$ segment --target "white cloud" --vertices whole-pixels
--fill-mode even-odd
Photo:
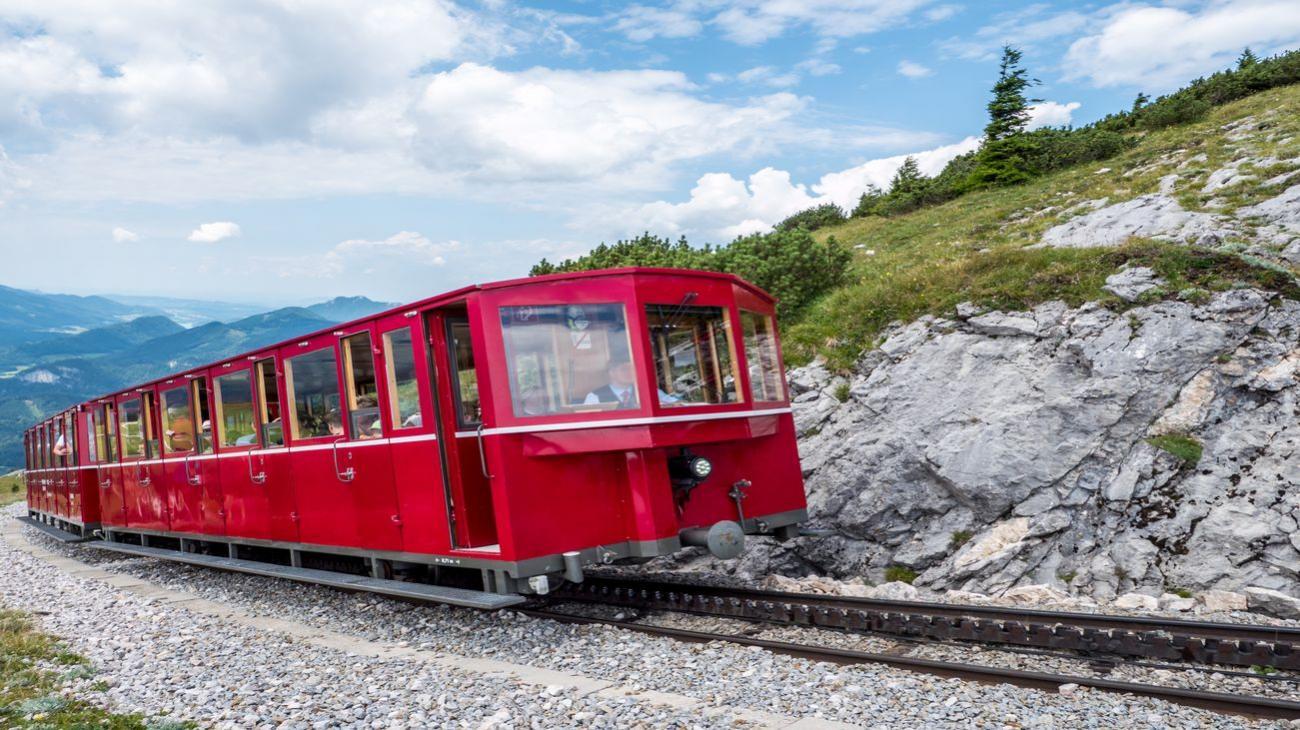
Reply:
[[[670,38],[679,38],[695,36],[703,30],[703,24],[687,10],[654,8],[636,4],[626,8],[614,23],[614,29],[625,34],[629,39],[638,42],[646,42],[657,37]]]
[[[742,71],[735,76],[740,83],[752,84],[759,83],[774,87],[787,87],[797,85],[801,77],[795,72],[781,72],[770,66],[759,66]]]
[[[411,231],[401,231],[383,240],[350,239],[337,244],[327,257],[332,256],[342,260],[352,257],[396,257],[409,264],[439,266],[446,264],[444,254],[460,246],[458,241],[451,241],[435,244],[422,234]]]
[[[368,276],[393,277],[408,277],[421,267],[443,267],[446,263],[446,255],[461,248],[460,242],[453,240],[435,243],[422,234],[412,231],[401,231],[383,239],[349,239],[335,245],[322,255],[298,256],[256,256],[253,265],[274,271],[279,278],[333,278],[363,274]]]
[[[1071,102],[1063,104],[1053,101],[1045,101],[1029,106],[1029,118],[1028,129],[1036,129],[1041,127],[1069,125],[1072,120],[1073,112],[1081,107],[1081,102]]]
[[[937,22],[945,20],[955,15],[961,11],[962,7],[958,5],[947,4],[938,6],[930,9],[924,13],[926,19],[932,22]]]
[[[815,205],[832,202],[850,211],[870,185],[884,189],[908,155],[899,155],[872,161],[841,171],[824,175],[812,186],[794,183],[789,172],[768,167],[751,174],[745,181],[726,173],[710,173],[700,177],[685,202],[675,203],[662,200],[636,206],[606,208],[578,225],[599,228],[601,234],[617,236],[630,230],[647,230],[663,235],[701,235],[711,240],[728,240],[736,236],[765,231],[787,216]],[[935,175],[954,157],[978,149],[980,138],[970,137],[961,142],[911,154],[924,174]]]
[[[821,58],[814,57],[796,64],[796,68],[806,72],[813,76],[824,76],[838,74],[842,72],[842,68],[837,64],[825,60]]]
[[[901,60],[897,67],[897,72],[904,76],[912,79],[926,77],[934,74],[933,70],[921,64],[908,60]]]
[[[413,144],[418,157],[429,169],[478,182],[543,183],[576,182],[621,188],[642,188],[664,183],[672,163],[719,153],[760,149],[789,136],[790,118],[804,108],[805,101],[787,92],[757,97],[737,106],[701,100],[684,74],[667,71],[565,71],[537,68],[515,73],[470,63],[432,77],[416,105],[414,118],[417,128]]]
[[[139,235],[123,227],[114,227],[111,233],[113,241],[119,243],[134,242],[139,240]]]
[[[209,243],[215,243],[228,238],[241,236],[240,225],[232,222],[223,221],[204,223],[190,233],[186,239],[192,242]]]
[[[1260,55],[1300,45],[1300,6],[1293,0],[1219,0],[1205,3],[1198,9],[1140,6],[1122,8],[1109,17],[1101,30],[1073,42],[1066,56],[1064,65],[1069,79],[1087,79],[1097,86],[1133,85],[1154,92],[1170,90],[1195,77],[1230,65],[1244,46],[1252,46]]]
[[[1095,21],[1094,17],[1076,10],[1058,11],[1050,5],[1040,3],[995,16],[993,22],[979,28],[972,36],[950,38],[939,45],[945,54],[972,60],[987,60],[996,58],[1002,46],[1011,44],[1023,51],[1032,52],[1037,44],[1078,33]]]
[[[779,36],[795,28],[807,27],[820,36],[836,38],[851,37],[876,32],[903,22],[915,11],[929,4],[929,0],[805,0],[801,2],[786,0],[728,0],[710,22],[720,28],[726,38],[740,44],[755,45]]]

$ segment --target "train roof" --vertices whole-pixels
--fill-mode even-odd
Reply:
[[[749,290],[764,300],[776,304],[777,298],[759,287],[733,274],[701,270],[658,267],[638,267],[634,266],[532,276],[466,286],[368,315],[307,332],[289,339],[267,344],[254,349],[237,353],[227,357],[92,397],[54,413],[26,430],[29,430],[63,415],[68,411],[77,409],[80,404],[104,401],[122,394],[202,371],[221,363],[247,358],[253,355],[277,349],[296,340],[314,337],[413,309],[428,307],[447,300],[453,300],[478,291],[491,291],[536,284],[630,275],[657,275],[725,280]]]

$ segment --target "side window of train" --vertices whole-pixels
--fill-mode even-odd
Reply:
[[[291,434],[295,440],[344,435],[344,431],[338,380],[337,362],[334,349],[330,347],[286,359],[285,363],[288,398],[292,405],[290,416]]]
[[[423,425],[423,417],[418,380],[416,374],[416,363],[411,332],[409,326],[383,334],[386,376],[390,410],[394,429],[418,428]]]
[[[197,440],[198,446],[197,453],[206,454],[213,452],[212,427],[212,418],[206,386],[206,378],[199,377],[191,381],[192,396],[195,406],[198,429]]]
[[[116,462],[116,411],[112,403],[102,404],[100,412],[100,417],[97,421],[96,439],[99,446],[99,450],[105,462]]]
[[[470,428],[478,426],[481,422],[481,408],[474,354],[471,343],[470,327],[468,321],[461,319],[449,319],[447,323],[447,340],[452,363],[453,386],[456,397],[458,423],[461,428]]]
[[[71,466],[77,464],[77,437],[76,420],[73,412],[65,413],[64,420],[65,448],[65,465]]]
[[[257,434],[255,426],[252,379],[250,370],[243,370],[214,378],[216,421],[219,431],[218,436],[222,447],[244,447],[257,445]]]
[[[259,412],[260,418],[259,422],[262,433],[262,443],[268,448],[285,446],[284,436],[283,417],[276,379],[275,360],[269,358],[258,361],[255,365],[257,377],[260,408]]]
[[[659,405],[668,407],[739,402],[740,398],[734,338],[727,310],[720,307],[651,304],[645,307],[657,382]]]
[[[119,411],[119,429],[122,435],[122,454],[124,458],[133,458],[145,456],[145,444],[144,423],[142,401],[139,397],[121,403]]]
[[[378,398],[376,366],[369,333],[363,332],[343,338],[342,344],[348,415],[352,438],[365,440],[383,437]]]
[[[164,452],[169,454],[188,452],[192,450],[194,445],[194,423],[189,391],[185,385],[161,392],[162,441]]]
[[[94,410],[84,413],[84,417],[80,422],[84,424],[88,438],[87,439],[87,464],[94,464],[99,462],[99,457],[100,451],[96,439],[96,416]]]
[[[751,395],[755,402],[767,402],[784,401],[785,397],[782,375],[780,368],[774,320],[771,316],[748,311],[740,310],[740,316],[744,351],[748,366]]]
[[[639,408],[640,402],[624,306],[611,304],[513,306],[500,308],[500,317],[505,343],[514,414],[519,417]]]

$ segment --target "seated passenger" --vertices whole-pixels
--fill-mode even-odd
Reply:
[[[630,361],[611,362],[608,371],[609,383],[588,393],[584,401],[584,405],[594,405],[602,403],[617,403],[616,409],[629,409],[638,407],[635,386],[635,369]],[[676,403],[679,399],[661,389],[657,389],[659,402],[662,405]]]
[[[53,455],[62,457],[68,456],[71,452],[63,434],[59,434],[57,439],[53,448]]]

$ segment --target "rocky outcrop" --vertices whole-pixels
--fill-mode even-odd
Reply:
[[[921,588],[1002,595],[1024,585],[1107,599],[1135,591],[1156,601],[1169,591],[1242,591],[1246,586],[1300,593],[1300,454],[1300,304],[1252,289],[1220,293],[1203,305],[1166,301],[1117,312],[1092,303],[1076,308],[1052,302],[1023,313],[984,312],[964,306],[963,317],[927,318],[896,328],[845,377],[815,365],[792,372],[790,380],[812,522],[831,531],[830,536],[761,545],[736,564],[714,566],[747,577],[772,570],[790,575],[824,574],[879,582],[890,565],[910,568]]]
[[[1154,238],[1203,246],[1216,246],[1229,236],[1238,234],[1238,229],[1228,217],[1213,214],[1186,210],[1171,196],[1163,192],[1146,195],[1097,209],[1049,229],[1045,232],[1039,245],[1068,248],[1082,248],[1120,245],[1132,237]]]

